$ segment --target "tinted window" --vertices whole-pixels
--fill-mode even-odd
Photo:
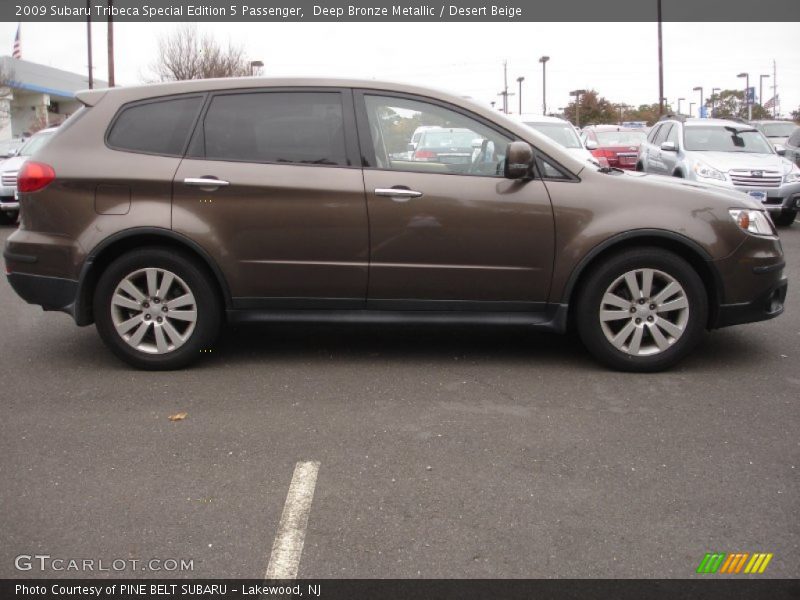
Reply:
[[[660,146],[665,140],[670,131],[673,127],[673,123],[667,123],[662,125],[655,139],[654,140],[654,144]]]
[[[191,128],[202,101],[202,96],[194,96],[137,104],[124,108],[113,124],[108,136],[108,144],[115,148],[156,154],[181,155]]]
[[[653,144],[655,143],[655,139],[663,126],[664,125],[658,125],[653,128],[649,134],[647,139],[649,143]]]
[[[215,96],[204,119],[205,157],[210,159],[258,162],[294,163],[329,165],[347,165],[341,96],[338,92],[266,92]]]
[[[627,146],[638,146],[644,141],[646,137],[645,133],[640,131],[619,130],[617,131],[599,131],[595,133],[599,144],[604,147]]]
[[[365,101],[376,164],[377,168],[405,171],[491,176],[503,176],[506,145],[512,140],[479,122],[458,112],[433,104],[409,99],[366,95]],[[412,144],[412,137],[419,128],[424,128],[418,144]]]

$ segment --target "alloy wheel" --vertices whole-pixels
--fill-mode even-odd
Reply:
[[[674,277],[660,270],[644,268],[626,272],[612,282],[601,299],[599,315],[602,330],[609,343],[622,352],[635,356],[651,356],[665,351],[680,339],[684,333],[689,319],[689,301],[683,287]]]
[[[113,325],[120,337],[130,346],[141,352],[149,354],[165,354],[182,347],[191,336],[196,326],[198,311],[195,296],[185,281],[169,270],[158,268],[145,268],[136,270],[123,278],[116,287],[111,299],[111,313]]]

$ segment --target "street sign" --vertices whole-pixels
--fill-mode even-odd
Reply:
[[[747,102],[751,104],[755,104],[755,87],[749,87],[747,91]]]
[[[708,118],[708,110],[706,106],[701,106],[700,109],[700,118]]]

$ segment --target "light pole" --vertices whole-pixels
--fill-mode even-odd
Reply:
[[[525,78],[521,76],[517,78],[517,81],[519,85],[519,114],[522,115],[522,84]]]
[[[542,65],[543,89],[542,114],[545,115],[547,114],[546,96],[546,63],[550,60],[550,56],[541,56],[539,61]]]
[[[264,65],[263,61],[259,60],[254,60],[250,62],[251,72],[251,76],[255,76],[260,74],[260,70]]]
[[[658,41],[658,65],[659,87],[659,116],[664,115],[664,107],[665,99],[663,95],[664,90],[663,77],[663,60],[662,37],[662,5],[661,0],[657,0]]]
[[[763,107],[764,103],[763,96],[763,81],[765,78],[769,78],[771,76],[768,74],[761,74],[759,77],[760,81],[759,82],[759,104]]]
[[[693,88],[693,91],[699,91],[700,93],[700,117],[703,118],[704,104],[703,86],[698,86]]]
[[[737,75],[738,78],[745,78],[745,87],[744,100],[746,101],[748,110],[748,120],[752,119],[752,107],[750,102],[749,93],[750,86],[749,85],[749,73],[744,73],[744,72]]]
[[[678,98],[677,100],[678,104],[677,109],[677,114],[679,115],[683,114],[681,112],[681,102],[686,100],[684,99],[686,98]]]
[[[714,118],[715,116],[715,106],[716,92],[722,91],[721,90],[721,88],[712,87],[711,106],[711,117]]]
[[[693,106],[697,103],[695,102],[690,102],[689,105],[689,116],[693,116]]]
[[[580,127],[580,120],[579,116],[580,106],[580,99],[581,95],[586,93],[586,90],[582,89],[574,90],[569,93],[570,95],[575,97],[575,116],[576,124],[575,122],[576,127]]]

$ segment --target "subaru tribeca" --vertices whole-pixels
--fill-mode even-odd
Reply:
[[[351,80],[250,78],[192,81],[77,93],[83,106],[18,173],[22,225],[8,238],[4,253],[9,282],[25,301],[70,314],[78,325],[95,324],[102,339],[115,354],[138,368],[177,369],[205,355],[224,321],[484,323],[562,332],[574,326],[593,355],[613,368],[644,372],[666,368],[688,353],[707,329],[771,318],[781,314],[787,286],[781,245],[763,206],[744,195],[713,186],[591,165],[524,125],[457,96],[404,85]],[[468,130],[475,145],[469,161],[416,161],[407,154],[413,131],[422,126]]]

